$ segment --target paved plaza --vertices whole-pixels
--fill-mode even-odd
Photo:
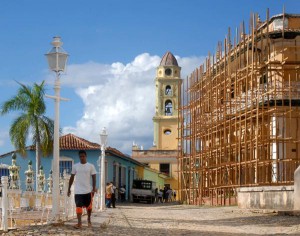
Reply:
[[[37,226],[24,228],[20,230],[13,230],[3,235],[79,235],[131,235],[135,236],[178,235],[300,235],[300,217],[296,216],[279,216],[276,212],[261,213],[245,210],[238,209],[237,207],[202,207],[171,204],[156,204],[152,205],[144,204],[125,204],[113,209],[106,210],[105,213],[94,213],[92,218],[93,226],[89,229],[84,221],[83,229],[77,230],[73,228],[76,219],[58,226]],[[82,219],[86,221],[86,216]]]

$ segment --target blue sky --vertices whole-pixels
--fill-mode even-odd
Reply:
[[[50,50],[52,37],[57,35],[61,36],[64,43],[63,47],[70,55],[67,72],[62,77],[62,96],[72,99],[68,102],[62,102],[60,123],[64,133],[72,132],[91,141],[99,142],[99,133],[103,126],[107,127],[109,134],[109,145],[130,154],[132,141],[147,148],[151,146],[153,138],[152,117],[154,113],[154,84],[155,70],[165,52],[169,50],[177,57],[182,70],[182,77],[186,77],[194,68],[200,64],[209,51],[214,52],[218,41],[224,39],[229,27],[233,29],[243,21],[248,24],[251,12],[258,13],[264,22],[266,14],[266,8],[270,8],[270,16],[281,13],[284,5],[287,13],[300,13],[300,1],[258,0],[203,1],[197,0],[97,0],[84,1],[42,0],[28,0],[24,1],[2,0],[0,4],[0,53],[0,88],[1,92],[0,103],[12,97],[18,88],[17,81],[27,84],[47,80],[47,94],[53,94],[54,73],[49,72],[44,54]],[[8,137],[9,126],[16,113],[0,117],[0,154],[13,150]],[[47,116],[54,117],[53,100],[46,99],[48,109]]]

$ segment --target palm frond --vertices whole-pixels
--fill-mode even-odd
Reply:
[[[33,86],[27,86],[21,83],[17,82],[20,86],[18,90],[16,95],[2,104],[0,113],[3,115],[8,113],[12,111],[22,111],[21,115],[15,120],[13,122],[10,129],[10,134],[11,142],[19,152],[23,155],[27,154],[25,149],[29,131],[33,136],[32,140],[34,145],[38,144],[44,155],[49,154],[52,149],[52,145],[54,125],[52,120],[43,115],[46,113],[46,107],[44,99],[45,91],[45,83],[44,81],[40,84],[34,83]]]
[[[42,153],[43,156],[47,156],[52,152],[53,148],[54,127],[54,121],[51,119],[45,116],[41,116],[38,120],[38,126],[37,126],[39,131],[36,133],[40,136],[34,138],[37,140],[39,140],[40,146]]]
[[[46,108],[45,104],[44,99],[45,92],[44,81],[40,84],[41,85],[34,83],[32,90],[34,108],[35,108],[36,115],[43,115],[45,112]]]
[[[22,115],[18,117],[14,120],[12,124],[9,132],[11,141],[12,143],[15,147],[18,152],[20,152],[21,155],[24,156],[26,155],[26,142],[28,135],[30,127],[30,121],[28,118],[27,114],[22,114]]]
[[[20,86],[20,87],[17,92],[17,94],[10,99],[5,102],[1,105],[1,114],[3,115],[8,113],[12,111],[21,111],[29,113],[33,113],[33,109],[29,108],[32,107],[32,103],[36,103],[35,98],[34,98],[36,95],[32,92],[32,88],[21,83],[17,82]],[[43,89],[44,83],[42,83],[40,87],[37,84],[38,89],[34,89],[36,90],[39,97],[38,93],[41,93],[40,89]],[[43,97],[44,93],[42,93]],[[40,105],[42,104],[37,104]]]

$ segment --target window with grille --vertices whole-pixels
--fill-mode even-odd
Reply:
[[[71,174],[72,170],[73,162],[72,160],[60,160],[59,166],[60,176],[61,174],[61,177],[66,169],[66,173],[68,174]]]
[[[2,176],[9,176],[9,169],[4,167],[0,167],[0,180]]]

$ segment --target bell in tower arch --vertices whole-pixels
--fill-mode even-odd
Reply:
[[[165,115],[168,116],[172,116],[172,101],[168,100],[165,102]]]

